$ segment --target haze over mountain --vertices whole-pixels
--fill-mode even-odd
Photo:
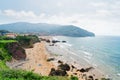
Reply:
[[[80,37],[95,36],[95,34],[86,30],[83,29],[76,26],[70,25],[62,25],[50,24],[42,23],[38,23],[34,24],[36,23],[32,24],[34,23],[21,22],[17,22],[17,23],[4,24],[0,25],[0,30],[7,30],[12,32],[23,33],[38,33],[42,35],[52,35],[65,36]]]

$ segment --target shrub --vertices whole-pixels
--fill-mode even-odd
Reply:
[[[16,39],[21,45],[23,47],[28,48],[33,47],[33,44],[37,42],[40,42],[38,37],[34,35],[31,35],[27,36],[17,36]]]
[[[78,80],[78,78],[74,76],[71,76],[70,80]]]

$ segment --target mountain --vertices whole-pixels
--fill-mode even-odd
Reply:
[[[0,35],[4,35],[5,33],[9,33],[9,31],[5,30],[0,30]]]
[[[42,35],[53,35],[64,36],[79,37],[96,36],[95,35],[95,34],[86,30],[83,29],[76,26],[70,25],[57,25],[53,24],[39,23],[34,24],[32,23],[22,22],[18,22],[16,23],[4,24],[0,25],[0,30],[8,30],[12,32],[23,33],[38,33]]]

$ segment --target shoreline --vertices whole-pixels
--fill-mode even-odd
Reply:
[[[92,76],[95,78],[93,79],[98,79],[105,78],[105,75],[104,75],[98,71],[98,69],[89,64],[84,63],[84,61],[75,59],[75,56],[78,56],[73,54],[75,53],[71,53],[68,49],[67,51],[65,48],[58,46],[60,45],[49,46],[52,44],[45,42],[47,41],[42,41],[39,43],[35,43],[33,48],[24,49],[26,50],[27,57],[26,60],[22,61],[14,61],[14,60],[11,62],[7,62],[7,65],[11,68],[17,69],[21,69],[29,71],[34,71],[32,72],[37,73],[44,76],[48,76],[52,68],[58,69],[57,68],[57,67],[59,64],[58,62],[59,60],[70,65],[70,66],[72,65],[76,67],[77,68],[72,71],[69,71],[67,72],[69,76],[73,75],[78,77],[81,80],[85,80],[85,76],[83,79],[83,75],[86,75],[86,77]],[[89,72],[85,72],[83,73],[76,71],[81,69],[83,68],[86,69],[84,68],[89,68],[91,67],[95,69],[90,69]],[[50,37],[44,36],[46,37],[42,37],[44,38],[52,40],[53,37],[49,36]],[[50,58],[54,58],[55,60],[49,62],[46,60]],[[82,65],[87,64],[84,66]]]
[[[82,61],[81,59],[78,63],[77,59],[73,59],[76,57],[73,58],[73,56],[77,56],[78,55],[74,55],[73,51],[72,53],[68,50],[64,49],[66,48],[62,48],[58,45],[60,44],[56,44],[55,46],[49,46],[48,42],[47,44],[46,42],[46,48],[48,52],[53,56],[50,57],[54,57],[56,60],[56,61],[60,60],[64,62],[65,63],[69,64],[70,65],[74,65],[77,69],[86,68],[92,67],[95,69],[93,69],[88,72],[84,73],[85,74],[94,76],[95,79],[100,79],[105,77],[105,73],[104,75],[103,73],[99,71],[100,70],[96,68],[91,65],[84,60]],[[81,63],[84,63],[84,62],[86,63],[81,65]]]

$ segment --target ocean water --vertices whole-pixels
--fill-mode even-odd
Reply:
[[[120,80],[120,37],[114,36],[104,36],[88,37],[82,37],[84,38],[76,37],[69,37],[60,36],[56,37],[57,39],[62,40],[66,40],[67,42],[68,43],[63,46],[70,49],[75,53],[73,54],[79,55],[76,57],[81,58],[82,58],[87,62],[93,66],[98,68],[100,70],[106,74],[107,74],[108,77],[112,78],[112,80]]]

